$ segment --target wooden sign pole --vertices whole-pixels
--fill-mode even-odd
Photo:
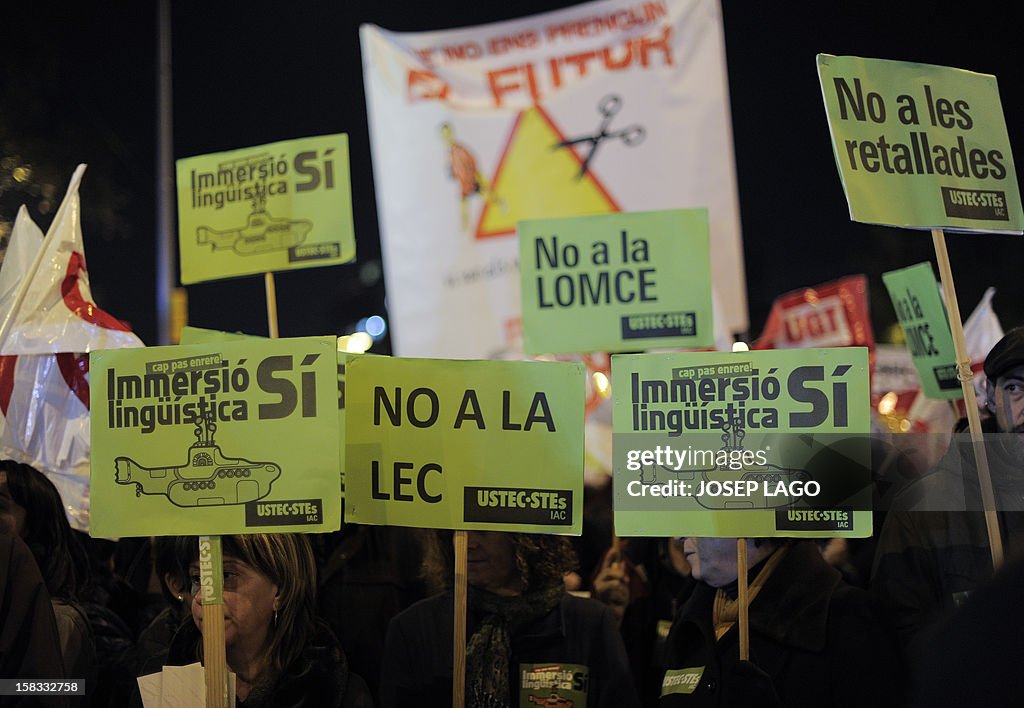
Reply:
[[[224,629],[223,596],[222,592],[216,592],[211,603],[203,602],[203,643],[206,689],[206,708],[229,708],[228,673],[226,661],[226,649]],[[209,571],[215,580],[215,587],[222,588],[223,566],[220,537],[200,537],[200,558],[201,574],[204,567],[204,549],[210,541],[210,558]],[[271,338],[278,339],[276,296],[273,273],[267,271],[265,278],[268,322]]]
[[[737,576],[738,594],[737,598],[738,608],[739,656],[741,661],[749,661],[748,582],[748,563],[747,544],[745,538],[737,538]],[[732,344],[732,353],[742,353],[750,350],[746,342],[737,341]]]
[[[1002,566],[1004,556],[987,456],[984,444],[973,381],[970,357],[968,353],[943,229],[932,229],[933,243],[939,267],[954,344],[958,374],[962,387],[973,448],[977,462],[978,475],[993,566],[997,570]]]
[[[737,549],[738,621],[739,643],[739,657],[741,661],[749,661],[748,583],[748,565],[747,542],[746,538],[737,538]]]
[[[227,670],[222,587],[223,581],[223,560],[220,540],[220,536],[204,536],[199,539],[200,580],[200,589],[203,612],[203,647],[205,686],[205,708],[228,708],[228,674]]]
[[[468,565],[467,560],[467,531],[457,530],[454,534],[455,568],[453,645],[452,708],[464,708],[465,702],[466,640],[467,598],[468,589],[467,584]]]
[[[272,339],[278,339],[278,328],[276,290],[274,275],[272,272],[265,272],[265,287],[269,337]]]

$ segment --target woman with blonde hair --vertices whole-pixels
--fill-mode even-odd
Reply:
[[[246,706],[359,708],[373,705],[364,680],[349,671],[345,657],[330,630],[316,618],[316,563],[308,539],[300,534],[259,534],[222,537],[223,569],[224,630],[228,668],[236,674],[237,699]],[[190,551],[184,561],[192,579],[192,619],[175,634],[168,656],[168,665],[190,664],[202,658],[203,607],[199,597],[198,539],[184,546]]]

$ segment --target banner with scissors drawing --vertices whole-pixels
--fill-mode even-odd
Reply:
[[[396,352],[403,356],[470,357],[515,356],[521,351],[517,221],[676,208],[708,208],[711,238],[711,258],[719,319],[732,331],[747,329],[747,313],[720,6],[716,0],[603,0],[528,18],[458,30],[421,33],[393,33],[365,24],[361,32],[382,243]]]

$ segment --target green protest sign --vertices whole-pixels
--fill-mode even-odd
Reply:
[[[609,214],[558,219],[525,220],[518,223],[524,351],[531,354],[637,350],[658,347],[706,347],[714,344],[711,301],[711,274],[707,210],[692,209]]]
[[[181,277],[183,284],[290,269],[334,265],[355,259],[347,135],[339,134],[282,141],[265,145],[182,159],[176,162]]]
[[[584,665],[553,662],[546,663],[519,663],[520,680],[518,708],[535,708],[547,706],[586,706],[589,692],[590,669]]]
[[[205,344],[249,340],[266,341],[266,337],[235,332],[228,332],[190,326],[186,325],[182,328],[178,343],[182,345]]]
[[[577,363],[430,360],[380,357],[354,357],[346,368],[346,406],[361,413],[347,418],[346,519],[358,523],[469,530],[487,530],[581,534],[583,469],[584,367]]]
[[[214,535],[266,532],[322,532],[338,529],[340,522],[336,338],[329,337],[272,340],[252,340],[171,347],[96,351],[91,356],[91,534],[100,537],[193,534]]]
[[[867,349],[851,347],[730,353],[712,352],[614,356],[612,360],[614,507],[616,533],[621,536],[798,537],[843,536],[862,537],[871,535],[869,447],[870,405]]]
[[[345,427],[345,372],[346,364],[351,354],[341,351],[337,351],[337,386],[339,442],[339,469],[341,473],[341,492],[344,499]],[[237,333],[232,333],[189,326],[185,326],[182,330],[180,344],[203,344],[216,342],[250,340],[258,340],[267,341],[262,337]]]
[[[946,313],[930,263],[924,262],[905,268],[885,273],[882,277],[887,288],[914,362],[924,394],[929,398],[942,399],[962,399],[962,387],[958,378],[954,345]]]
[[[965,231],[1021,233],[1024,222],[1012,154],[995,77],[941,66],[821,54],[816,59],[836,159],[853,221],[923,229],[938,228]]]
[[[343,506],[344,505],[345,487],[346,441],[346,388],[345,384],[347,363],[353,355],[338,350],[337,355],[337,394],[339,459],[338,466],[341,477],[341,493]]]

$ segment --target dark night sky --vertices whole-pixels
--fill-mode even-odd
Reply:
[[[997,75],[1015,156],[1022,161],[1022,92],[1018,26],[1007,3],[878,2],[864,3],[784,2],[723,2],[752,331],[756,336],[776,294],[861,271],[869,276],[876,334],[895,319],[879,274],[933,257],[929,234],[850,223],[833,159],[813,57],[823,52],[945,64]],[[354,214],[360,262],[350,265],[277,274],[281,336],[344,333],[362,316],[383,312],[384,284],[374,278],[380,257],[357,31],[363,21],[398,30],[440,29],[505,19],[572,4],[534,0],[502,3],[402,3],[395,0],[332,2],[202,2],[187,0],[173,3],[175,158],[310,135],[347,131],[350,136]],[[123,1],[62,6],[27,2],[3,9],[6,51],[0,70],[0,157],[15,155],[34,166],[33,183],[54,183],[61,194],[76,162],[91,164],[82,187],[85,237],[94,294],[100,305],[131,323],[146,343],[156,343],[154,282],[156,2]],[[1017,274],[1022,245],[1015,237],[950,235],[950,251],[964,317],[990,283],[1000,289],[994,304],[1005,325],[1024,322],[1024,279]],[[192,325],[266,333],[262,277],[189,286]],[[11,220],[19,203],[27,200],[44,229],[52,216],[39,214],[44,195],[9,190],[0,196],[0,219]]]

